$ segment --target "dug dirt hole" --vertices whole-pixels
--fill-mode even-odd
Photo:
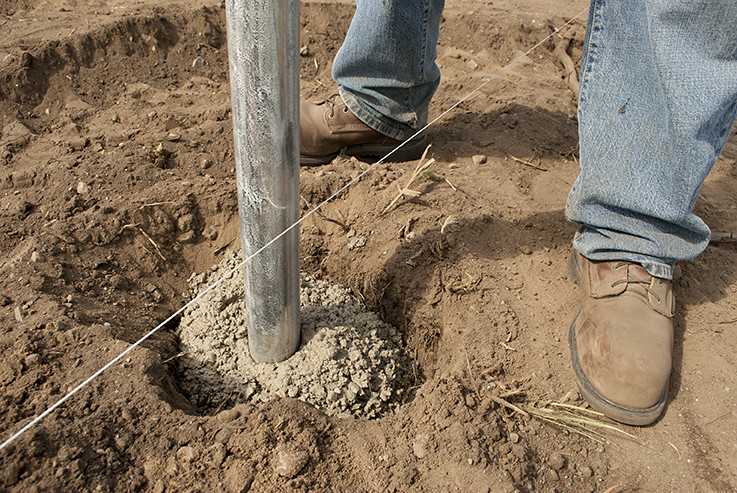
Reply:
[[[241,402],[259,403],[278,397],[296,398],[312,404],[330,415],[372,419],[394,411],[412,398],[413,390],[419,386],[415,362],[403,344],[401,334],[360,303],[346,288],[302,274],[300,291],[301,343],[296,353],[286,361],[274,364],[258,364],[250,357],[244,308],[244,289],[242,276],[238,272],[230,276],[184,311],[177,331],[180,341],[180,356],[177,362],[178,383],[182,391],[201,412],[211,414]],[[195,296],[240,264],[240,253],[228,252],[220,263],[206,272],[192,275],[189,280],[190,293]]]

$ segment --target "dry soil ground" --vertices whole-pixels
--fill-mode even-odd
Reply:
[[[634,438],[607,431],[603,444],[500,405],[500,398],[526,411],[556,401],[580,404],[569,365],[566,330],[577,309],[577,290],[567,277],[565,262],[575,227],[563,218],[564,199],[578,172],[576,104],[553,48],[564,42],[574,63],[580,58],[585,12],[580,21],[537,48],[429,131],[434,167],[412,186],[419,194],[381,215],[418,163],[381,165],[327,207],[304,222],[301,233],[302,270],[344,285],[397,329],[418,362],[412,398],[394,414],[371,421],[332,417],[294,398],[241,404],[212,416],[196,408],[179,390],[175,363],[180,350],[172,327],[166,327],[0,454],[0,483],[6,491],[524,491],[734,491],[737,487],[737,248],[724,234],[696,260],[683,263],[675,288],[677,298],[675,367],[667,410],[656,425],[640,429],[624,427]],[[1,0],[0,5],[0,378],[0,438],[4,439],[186,302],[188,276],[217,264],[227,248],[239,247],[223,6],[211,0],[174,2],[85,0]],[[585,8],[584,0],[447,0],[438,55],[444,79],[431,109],[435,115]],[[330,64],[352,16],[351,2],[302,4],[302,96],[317,99],[331,95]],[[732,137],[703,190],[696,209],[715,232],[735,234],[737,141]],[[301,195],[315,205],[368,166],[342,156],[329,165],[301,170]]]

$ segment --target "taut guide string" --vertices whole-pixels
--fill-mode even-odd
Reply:
[[[580,12],[504,67],[495,74],[485,81],[404,141],[378,161],[359,174],[330,196],[308,212],[297,221],[250,255],[212,284],[117,356],[75,387],[52,405],[33,419],[10,437],[0,444],[0,450],[4,449],[31,428],[63,404],[101,374],[114,365],[168,323],[172,321],[186,309],[216,287],[224,280],[240,269],[248,262],[300,224],[309,217],[378,166],[398,150],[458,107],[477,93],[483,88],[553,36],[572,23],[588,10],[588,8]]]

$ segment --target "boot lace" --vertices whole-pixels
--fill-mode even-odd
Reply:
[[[332,120],[335,116],[335,109],[337,105],[336,100],[341,96],[337,93],[334,93],[322,103],[328,105],[329,111],[328,118]],[[343,112],[345,113],[349,112],[347,106],[343,105]]]
[[[661,301],[660,297],[650,288],[651,282],[650,280],[633,279],[630,277],[629,268],[630,263],[626,262],[619,262],[613,266],[613,270],[617,270],[623,267],[627,267],[627,275],[626,279],[621,279],[614,281],[611,285],[612,288],[617,286],[621,284],[626,284],[625,289],[630,284],[638,284],[642,286],[648,294],[654,298],[659,305]]]

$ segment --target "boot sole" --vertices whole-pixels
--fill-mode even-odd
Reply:
[[[425,133],[421,136],[408,142],[398,149],[396,144],[364,144],[347,147],[345,150],[346,155],[355,157],[362,159],[378,160],[386,156],[386,162],[404,162],[420,159],[427,146],[427,137]]]
[[[579,311],[569,328],[569,344],[571,352],[571,360],[575,378],[579,389],[583,397],[591,406],[595,410],[600,412],[614,420],[622,423],[637,426],[642,426],[652,424],[661,416],[667,400],[668,386],[660,399],[654,406],[647,408],[628,408],[612,402],[601,395],[588,380],[581,366],[577,349],[575,329],[576,322],[581,312]],[[576,284],[580,284],[580,270],[575,258],[575,252],[571,251],[568,261],[569,273]]]
[[[329,163],[338,156],[338,152],[332,154],[324,156],[314,156],[304,155],[300,154],[300,166],[317,166],[324,165]]]
[[[422,136],[408,142],[403,146],[392,153],[397,148],[397,144],[363,144],[346,147],[344,151],[346,155],[355,157],[362,160],[371,161],[369,160],[377,161],[387,155],[386,162],[401,162],[412,161],[420,158],[427,147],[427,137],[424,133]],[[300,155],[300,165],[305,166],[317,166],[327,164],[337,157],[339,153],[338,152],[324,156],[318,156]]]

